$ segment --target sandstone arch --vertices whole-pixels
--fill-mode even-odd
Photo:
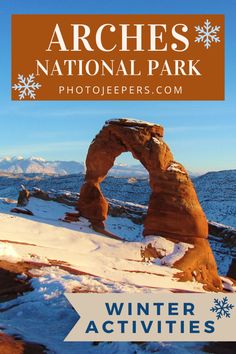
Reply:
[[[178,264],[178,268],[182,270],[181,277],[185,280],[190,280],[194,277],[216,290],[221,287],[216,268],[215,260],[207,240],[208,234],[208,226],[206,218],[198,200],[194,187],[185,168],[179,163],[175,161],[169,147],[163,140],[164,130],[162,126],[141,121],[126,119],[115,119],[107,122],[92,142],[89,148],[86,160],[86,172],[85,181],[81,189],[77,208],[80,214],[88,219],[96,230],[102,230],[108,213],[108,204],[101,191],[100,184],[105,177],[119,155],[124,152],[130,151],[134,158],[140,161],[149,173],[151,192],[147,215],[144,224],[144,236],[151,235],[161,235],[177,241],[183,241],[194,244],[194,248]]]

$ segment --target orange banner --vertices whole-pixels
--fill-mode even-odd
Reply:
[[[12,15],[12,100],[224,100],[224,15],[82,15]]]

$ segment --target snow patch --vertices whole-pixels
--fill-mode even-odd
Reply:
[[[183,171],[181,165],[177,163],[172,163],[167,169],[167,171],[176,172],[180,173],[185,175],[186,173],[187,172]]]
[[[44,158],[35,156],[33,156],[29,157],[29,160],[32,161],[46,162],[46,160]]]
[[[154,142],[155,143],[159,145],[162,145],[164,143],[157,138],[156,137],[152,137],[152,139]]]
[[[172,267],[174,264],[176,262],[182,258],[188,250],[189,248],[193,248],[194,246],[190,244],[184,243],[183,242],[175,243],[164,238],[160,236],[154,236],[150,235],[150,236],[145,237],[144,243],[146,245],[150,243],[159,251],[161,252],[162,256],[165,256],[161,259],[157,259],[155,260],[155,264],[160,265],[164,265]]]
[[[228,278],[221,276],[220,279],[221,277],[223,287],[224,289],[229,291],[232,292],[236,292],[236,284],[234,284],[234,282]]]
[[[11,244],[0,242],[0,260],[4,260],[15,263],[21,260],[21,259],[20,255],[19,255]]]
[[[124,117],[125,118],[112,119],[108,120],[105,122],[105,126],[111,124],[120,122],[124,122],[124,125],[126,120],[127,122],[128,123],[132,123],[138,125],[144,125],[152,127],[155,126],[160,126],[160,125],[153,123],[148,122],[143,120],[137,120],[132,118]]]

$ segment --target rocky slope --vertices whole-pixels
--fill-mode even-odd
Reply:
[[[77,223],[66,223],[58,219],[67,212],[73,211],[73,207],[64,203],[58,203],[54,201],[35,198],[31,198],[27,207],[33,212],[33,216],[11,213],[10,209],[17,204],[13,201],[2,199],[0,203],[0,255],[5,282],[7,289],[2,285],[1,290],[7,290],[9,296],[4,295],[3,301],[0,305],[1,321],[1,328],[5,333],[23,338],[25,342],[39,343],[56,354],[87,353],[94,354],[98,352],[102,354],[127,352],[132,353],[149,354],[154,351],[149,344],[124,343],[120,344],[67,343],[62,341],[77,320],[77,315],[65,299],[64,292],[92,292],[96,293],[113,292],[137,292],[141,293],[174,292],[204,292],[202,284],[195,282],[179,282],[175,276],[178,270],[171,266],[185,254],[189,246],[180,242],[176,248],[174,243],[163,238],[143,240],[137,232],[140,225],[134,224],[127,218],[109,217],[107,227],[113,232],[113,224],[117,225],[120,233],[125,239],[132,242],[124,242],[106,237],[91,230],[87,221],[83,218]],[[148,264],[141,262],[140,247],[145,245],[149,242],[153,242],[157,248],[164,252],[162,258]],[[183,352],[184,345],[171,343],[171,350]],[[162,344],[156,343],[155,350],[165,353]],[[201,351],[202,345],[195,345],[196,353]],[[37,353],[29,350],[30,354]]]
[[[78,197],[78,193],[70,193],[66,188],[78,190],[78,183],[82,183],[83,177],[74,176],[40,179],[22,177],[18,178],[2,177],[5,181],[2,191],[12,192],[11,198],[16,198],[20,183],[25,182],[32,186],[40,184],[50,188],[52,192],[41,195],[41,199],[32,198],[28,206],[34,215],[30,216],[10,213],[10,209],[15,206],[15,201],[7,199],[0,199],[0,257],[2,261],[0,265],[3,271],[0,275],[9,289],[3,288],[2,298],[4,302],[0,304],[1,322],[1,330],[15,337],[0,336],[0,351],[2,343],[4,349],[10,344],[8,354],[13,354],[16,347],[16,354],[24,353],[23,348],[31,354],[48,352],[48,349],[57,354],[86,353],[129,353],[150,354],[154,352],[165,353],[202,353],[206,351],[217,354],[217,348],[204,343],[63,343],[63,339],[78,318],[63,297],[63,292],[120,292],[183,291],[204,291],[199,283],[178,283],[174,277],[175,269],[167,267],[164,259],[148,266],[140,262],[140,247],[142,243],[142,221],[147,209],[145,205],[130,202],[126,202],[124,198],[139,200],[144,204],[148,194],[148,184],[146,180],[133,180],[128,183],[128,179],[108,178],[103,186],[111,197],[107,225],[109,231],[134,242],[125,243],[98,235],[88,227],[86,219],[74,224],[68,224],[58,220],[65,212],[73,211]],[[212,233],[210,240],[218,266],[219,274],[226,276],[235,248],[231,235],[234,230],[222,225],[211,223]],[[173,244],[161,238],[157,246],[168,251],[168,262],[181,256],[173,253]],[[228,353],[234,353],[234,347],[229,347],[224,344],[220,348],[222,354],[226,348]],[[113,198],[119,193],[123,202]],[[223,285],[232,289],[231,283],[227,282]],[[53,325],[60,322],[56,332]],[[34,190],[35,195],[39,197],[40,191]],[[37,346],[31,342],[43,344]],[[110,279],[105,279],[108,273]],[[185,247],[180,248],[185,252]],[[18,296],[23,292],[23,296]]]
[[[236,170],[213,172],[193,179],[199,200],[208,219],[216,222],[225,224],[229,226],[236,227]],[[30,189],[37,187],[46,191],[52,190],[57,191],[79,192],[84,179],[83,175],[54,176],[16,175],[5,173],[0,173],[0,197],[17,198],[21,183]],[[147,205],[150,195],[150,186],[147,178],[119,178],[108,176],[102,183],[101,187],[104,195],[109,198],[130,202],[138,204]]]
[[[209,220],[217,221],[217,222],[236,227],[236,170],[225,170],[227,171],[211,172],[204,175],[194,179],[194,183],[197,191],[200,202]]]
[[[142,238],[143,225],[147,212],[147,206],[118,200],[110,198],[107,199],[109,206],[108,215],[109,213],[108,226],[110,231],[122,238],[124,237],[124,229],[129,233],[133,235],[131,240],[138,240]],[[236,228],[231,227],[226,225],[210,221],[208,221],[209,235],[209,240],[216,259],[219,272],[222,275],[227,275],[231,266],[233,260],[236,256]],[[78,193],[54,191],[49,192],[44,192],[36,188],[31,191],[31,196],[44,200],[58,202],[75,208],[77,204],[79,196]],[[236,273],[234,269],[230,276],[236,279]],[[129,226],[126,228],[127,223],[129,220]]]

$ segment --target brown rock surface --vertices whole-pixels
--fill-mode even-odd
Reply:
[[[10,211],[13,213],[28,215],[33,216],[34,214],[28,209],[16,207],[17,208],[12,208]]]
[[[48,352],[46,348],[42,345],[34,343],[28,342],[26,342],[22,340],[15,339],[15,338],[5,334],[1,333],[0,334],[0,353],[3,354],[45,354]]]
[[[218,275],[217,267],[214,256],[209,243],[208,240],[200,238],[194,238],[190,241],[194,246],[194,248],[190,248],[187,252],[183,258],[176,262],[175,261],[174,267],[181,270],[181,273],[177,274],[177,278],[178,278],[182,281],[188,281],[196,280],[196,281],[204,284],[203,289],[211,291],[223,291],[222,283]],[[189,244],[190,240],[188,239]]]
[[[22,189],[19,193],[17,204],[18,207],[25,207],[28,203],[30,197],[30,193],[22,184]]]
[[[11,300],[24,293],[25,292],[33,290],[30,283],[30,277],[31,276],[27,275],[23,278],[19,278],[17,277],[23,273],[27,273],[29,267],[25,264],[21,262],[17,263],[12,263],[4,260],[0,260],[0,303],[2,302]]]
[[[161,126],[145,122],[126,119],[109,120],[92,142],[89,148],[86,160],[86,172],[85,181],[81,189],[77,209],[80,215],[89,219],[94,229],[105,229],[104,222],[107,218],[108,204],[101,191],[100,184],[114,164],[116,158],[123,152],[131,152],[134,158],[139,160],[149,173],[151,192],[147,215],[144,222],[144,236],[151,235],[160,235],[176,241],[182,241],[194,244],[194,248],[189,251],[175,266],[182,270],[180,279],[186,281],[196,279],[204,284],[206,289],[218,291],[222,289],[221,282],[218,276],[215,260],[208,242],[208,226],[206,218],[198,200],[194,187],[186,170],[180,163],[176,162],[168,146],[163,140],[164,130]]]
[[[0,333],[0,350],[1,354],[23,354],[24,352],[24,347],[22,342],[18,341],[17,341],[13,338],[7,335]]]

